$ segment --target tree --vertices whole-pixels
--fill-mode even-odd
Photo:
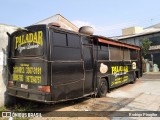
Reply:
[[[150,47],[151,42],[152,43],[148,38],[144,38],[144,40],[143,38],[141,44],[142,42],[141,46],[142,50],[142,55],[143,57],[147,55]]]

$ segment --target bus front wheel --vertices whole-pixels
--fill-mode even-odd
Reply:
[[[100,79],[99,84],[99,86],[97,96],[100,97],[105,97],[107,93],[108,89],[108,85],[106,80],[104,79]]]
[[[131,81],[131,84],[134,84],[136,81],[136,77],[137,79],[136,74],[134,71],[133,77],[133,81]]]

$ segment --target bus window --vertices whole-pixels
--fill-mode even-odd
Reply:
[[[52,60],[63,60],[61,61],[69,60],[73,60],[71,61],[77,60],[81,60],[81,56],[80,43],[80,38],[81,37],[70,34],[54,33],[53,34],[53,43],[55,43],[51,45],[53,45],[52,48],[52,53],[51,51],[52,56]],[[61,42],[62,44],[62,45],[60,44]],[[62,37],[59,37],[60,36]]]
[[[123,52],[123,56],[124,60],[130,60],[130,52],[128,48],[123,48],[124,54]]]
[[[59,47],[53,47],[52,50],[53,50],[52,55],[53,58],[51,59],[58,60],[80,60],[81,58],[81,53],[80,49],[73,48]]]
[[[12,56],[17,57],[26,56],[24,57],[29,56],[42,56],[43,54],[44,49],[46,40],[46,32],[43,30],[37,30],[39,31],[32,29],[31,31],[27,31],[25,30],[19,31],[14,34],[11,39],[12,39],[11,44]]]
[[[92,42],[90,37],[88,37],[84,36],[86,37],[82,36],[82,43],[88,45],[92,45]]]
[[[109,60],[109,55],[108,46],[106,45],[101,44],[99,48],[100,48],[98,51],[98,60]],[[99,42],[99,44],[100,44],[100,43]]]
[[[67,34],[68,41],[68,45],[69,47],[80,48],[80,37],[77,35],[71,34]]]
[[[131,61],[132,60],[137,60],[138,54],[136,50],[130,50]]]
[[[110,60],[123,60],[123,50],[122,52],[121,47],[117,46],[109,45],[110,51]]]
[[[63,33],[58,33],[54,32],[53,37],[54,35],[53,42],[54,46],[67,46],[67,35]]]

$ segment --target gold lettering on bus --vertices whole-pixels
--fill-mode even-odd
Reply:
[[[28,64],[20,64],[20,66],[28,67],[30,65]]]
[[[14,81],[23,81],[24,79],[23,75],[17,74],[13,74],[12,76]]]
[[[42,72],[41,67],[26,67],[26,74],[42,74]]]
[[[17,66],[13,67],[13,73],[25,73],[25,68],[23,67],[15,67]]]
[[[122,72],[128,72],[128,66],[113,66],[111,67],[112,73],[113,74],[114,74]]]
[[[111,86],[116,85],[127,82],[128,80],[128,76],[126,75],[122,77],[118,77],[114,79],[116,80],[112,81]]]
[[[17,47],[20,46],[21,46],[27,43],[31,43],[32,42],[38,44],[42,46],[43,44],[43,32],[41,31],[36,31],[38,32],[30,33],[29,33],[25,35],[16,36],[15,41],[15,49],[19,48]]]
[[[26,82],[33,83],[39,83],[37,84],[41,83],[41,76],[26,76],[25,78]]]
[[[23,81],[31,83],[35,83],[40,84],[42,81],[41,74],[42,76],[42,68],[40,67],[32,67],[28,64],[21,64],[18,66],[14,66],[13,69],[13,74],[12,76],[14,81]]]

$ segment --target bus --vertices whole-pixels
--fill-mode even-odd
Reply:
[[[140,47],[121,42],[102,36],[94,35],[82,32],[75,32],[63,29],[57,26],[53,25],[45,25],[35,25],[29,26],[23,29],[19,29],[13,33],[9,35],[8,50],[8,67],[9,71],[8,74],[8,78],[7,91],[8,95],[21,98],[30,100],[35,101],[47,103],[54,103],[62,101],[72,100],[80,98],[91,95],[95,95],[99,97],[103,97],[112,89],[123,85],[129,83],[134,83],[136,79],[142,76],[142,68],[141,51]]]

